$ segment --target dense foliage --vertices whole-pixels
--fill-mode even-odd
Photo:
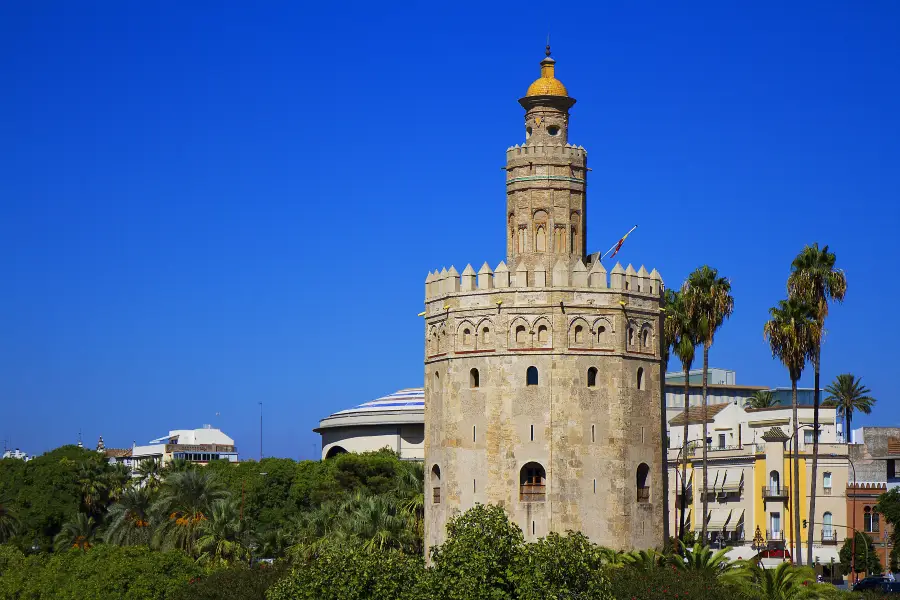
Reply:
[[[857,573],[870,573],[881,574],[883,570],[879,555],[870,537],[860,532],[856,532],[855,555],[855,561],[852,561],[853,551],[853,537],[848,537],[845,541],[839,553],[841,563],[844,567],[846,573],[850,572],[852,566]]]
[[[252,599],[529,600],[541,598],[604,600],[692,598],[743,600],[843,598],[834,587],[814,583],[812,572],[787,565],[766,571],[751,563],[729,561],[724,554],[699,545],[672,544],[679,550],[622,552],[596,546],[579,533],[552,534],[534,543],[525,543],[522,532],[501,507],[478,505],[449,521],[445,543],[432,549],[428,568],[423,559],[423,476],[421,464],[404,462],[388,451],[362,455],[348,454],[317,463],[275,459],[237,464],[214,463],[202,469],[177,460],[164,468],[144,463],[134,478],[99,459],[98,453],[67,447],[29,462],[1,460],[0,530],[10,543],[0,545],[0,599],[81,598],[155,600]],[[880,509],[888,521],[898,518],[894,497],[886,494]],[[256,563],[261,556],[275,559],[274,565]]]
[[[891,571],[900,571],[900,488],[896,487],[881,495],[875,508],[879,513],[883,515],[886,521],[893,526],[892,538],[893,548],[889,557]]]
[[[201,568],[184,553],[153,551],[147,548],[98,545],[87,551],[72,549],[51,555],[39,554],[27,557],[20,555],[8,563],[0,578],[0,599],[26,598],[33,600],[81,600],[85,598],[135,600],[166,600],[195,577],[201,574]],[[0,569],[5,559],[9,561],[10,551],[6,548],[0,554]]]

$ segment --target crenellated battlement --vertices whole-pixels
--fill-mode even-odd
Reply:
[[[582,261],[576,260],[571,266],[560,259],[550,272],[544,269],[528,269],[523,265],[511,272],[503,261],[494,270],[486,263],[476,272],[470,263],[460,274],[453,266],[428,274],[425,283],[425,302],[456,294],[508,288],[516,289],[525,288],[537,289],[546,288],[578,288],[594,290],[613,290],[657,298],[661,297],[664,289],[664,283],[656,268],[649,273],[643,265],[637,271],[630,263],[625,269],[618,262],[609,273],[599,261],[594,262],[589,269]]]
[[[507,161],[519,158],[538,158],[542,157],[553,158],[562,158],[570,160],[574,159],[582,161],[586,160],[587,152],[583,147],[570,144],[560,144],[554,145],[546,145],[538,144],[532,145],[524,144],[520,146],[518,144],[507,149]]]

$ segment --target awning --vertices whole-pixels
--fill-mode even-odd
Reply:
[[[707,523],[707,531],[721,531],[724,527],[732,513],[732,509],[711,509],[708,514]],[[703,527],[703,522],[697,522],[694,527],[695,531],[701,531]]]
[[[744,514],[744,510],[742,508],[739,513],[733,514],[731,518],[725,526],[725,531],[729,532],[733,532],[737,530],[738,526],[743,523]]]
[[[724,469],[724,480],[718,482],[717,488],[724,492],[738,492],[740,491],[743,478],[743,469]]]

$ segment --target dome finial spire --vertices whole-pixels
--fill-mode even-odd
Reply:
[[[547,43],[545,51],[545,55],[548,57],[551,57],[550,35],[548,32],[547,39]]]

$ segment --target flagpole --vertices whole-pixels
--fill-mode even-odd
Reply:
[[[620,241],[624,241],[624,239],[638,227],[635,225],[618,241],[611,246],[609,250],[601,256],[601,260],[611,253],[614,249],[619,243]]]

